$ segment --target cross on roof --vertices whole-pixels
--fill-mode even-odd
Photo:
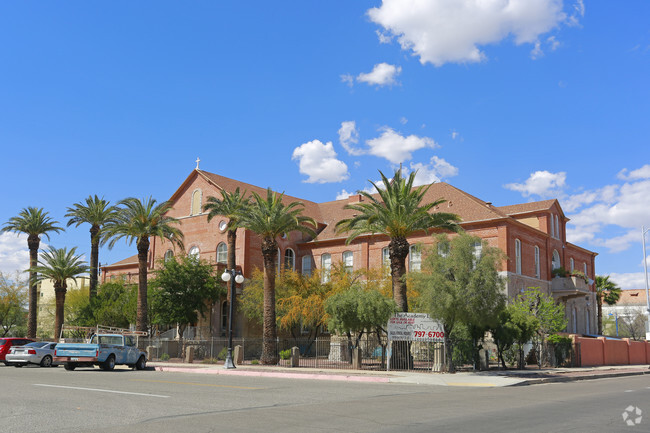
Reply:
[[[201,160],[199,160],[201,159],[197,157],[196,162],[195,160],[196,164],[196,170],[199,170],[199,164]]]

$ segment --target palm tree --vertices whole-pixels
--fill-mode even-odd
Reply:
[[[406,281],[404,277],[406,270],[405,261],[410,249],[408,238],[411,234],[436,228],[457,231],[459,218],[456,214],[430,211],[445,201],[441,199],[422,205],[423,198],[431,185],[413,188],[416,172],[411,172],[407,180],[402,175],[402,171],[397,169],[391,181],[380,171],[384,188],[380,188],[377,184],[371,182],[379,195],[379,199],[364,191],[358,192],[367,199],[368,203],[346,205],[345,208],[356,211],[356,215],[351,218],[339,221],[336,226],[337,231],[350,233],[345,243],[350,243],[359,236],[365,234],[384,234],[390,238],[389,251],[393,298],[401,312],[408,312],[408,305]]]
[[[168,201],[157,204],[156,200],[151,197],[144,200],[130,197],[122,200],[118,204],[119,208],[114,221],[104,226],[102,243],[108,243],[109,250],[113,248],[117,241],[121,239],[126,239],[130,246],[135,240],[138,253],[139,270],[136,327],[137,331],[148,331],[147,303],[147,269],[150,241],[150,237],[157,237],[168,240],[183,249],[183,234],[180,229],[172,226],[180,221],[164,214],[172,208],[172,203]]]
[[[597,316],[598,334],[602,336],[602,305],[603,301],[610,305],[615,305],[619,300],[621,293],[620,287],[614,282],[609,280],[609,276],[596,276],[595,283],[597,302]]]
[[[221,188],[222,200],[212,196],[207,198],[207,203],[203,206],[203,210],[209,212],[207,218],[209,223],[215,217],[220,215],[228,219],[227,228],[227,244],[228,248],[227,269],[235,269],[236,265],[235,251],[236,245],[236,230],[241,227],[240,222],[242,217],[247,211],[250,205],[250,198],[245,198],[246,192],[241,193],[238,187],[234,192],[230,193]]]
[[[58,222],[53,220],[48,215],[42,208],[28,207],[21,210],[18,216],[11,218],[0,231],[0,233],[11,232],[28,234],[27,240],[30,257],[29,301],[28,322],[28,338],[35,338],[37,329],[37,273],[31,269],[37,266],[38,256],[38,250],[40,245],[41,235],[45,235],[49,241],[49,233],[53,231],[57,233],[65,229],[57,226]]]
[[[64,310],[65,298],[67,290],[67,280],[71,279],[76,282],[76,277],[84,273],[88,272],[89,268],[82,259],[82,255],[75,255],[76,251],[76,247],[69,251],[65,248],[58,249],[51,246],[48,251],[43,252],[39,261],[39,265],[32,268],[32,271],[39,273],[38,280],[44,280],[49,279],[53,281],[55,293],[55,316],[54,337],[56,340],[60,336],[64,318]]]
[[[85,199],[85,203],[77,203],[67,209],[66,218],[70,218],[67,224],[68,227],[74,224],[77,227],[83,223],[88,223],[92,226],[90,228],[91,242],[90,267],[90,279],[89,296],[91,300],[96,294],[98,279],[99,246],[100,242],[102,228],[107,224],[114,222],[117,211],[117,207],[109,205],[108,201],[95,195]]]
[[[263,334],[263,347],[261,359],[262,364],[275,364],[277,360],[277,351],[273,348],[277,337],[275,306],[275,289],[276,261],[278,249],[277,238],[293,231],[298,231],[313,237],[317,236],[315,230],[317,224],[313,218],[302,215],[304,205],[300,202],[292,202],[286,205],[282,202],[283,194],[277,194],[268,187],[265,199],[256,193],[252,193],[253,201],[247,212],[241,216],[240,226],[245,228],[257,234],[261,239],[261,249],[264,266]],[[313,229],[305,224],[313,225]]]

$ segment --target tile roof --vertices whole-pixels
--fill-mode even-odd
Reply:
[[[621,295],[616,305],[621,306],[630,305],[646,305],[646,295],[645,290],[621,290]]]
[[[498,207],[502,212],[508,215],[513,215],[534,212],[549,210],[557,200],[555,199],[533,202],[504,206]]]
[[[100,266],[103,268],[113,267],[117,267],[127,265],[138,264],[138,256],[137,254],[132,256],[112,264]]]

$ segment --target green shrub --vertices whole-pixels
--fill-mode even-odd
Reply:
[[[201,361],[202,364],[216,364],[220,361],[216,358],[206,358]]]
[[[170,355],[166,353],[164,353],[160,356],[160,360],[163,361],[168,361],[170,359]]]
[[[252,359],[251,364],[256,365],[258,365],[260,363],[259,360],[253,360]]]
[[[568,273],[564,267],[559,267],[552,270],[552,275],[555,276],[562,277],[566,277]]]
[[[285,350],[281,351],[280,350],[279,355],[282,360],[287,360],[291,358],[291,349],[287,349]]]

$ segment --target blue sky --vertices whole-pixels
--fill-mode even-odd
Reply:
[[[201,158],[201,169],[315,201],[329,201],[360,189],[399,166],[418,171],[419,182],[445,181],[497,206],[557,197],[569,218],[569,241],[598,252],[597,274],[610,274],[623,288],[643,288],[641,225],[650,226],[650,154],[647,128],[650,117],[650,3],[645,0],[611,1],[542,0],[302,1],[281,2],[143,1],[84,2],[3,2],[0,6],[0,179],[3,185],[0,222],[4,222],[27,206],[43,207],[64,224],[65,209],[93,193],[114,201],[130,196],[168,199]],[[9,234],[0,236],[0,271],[27,267],[26,240]],[[72,247],[89,254],[87,226],[53,236],[47,244]],[[101,250],[100,262],[114,262],[135,253],[135,246],[118,245],[111,251]]]

